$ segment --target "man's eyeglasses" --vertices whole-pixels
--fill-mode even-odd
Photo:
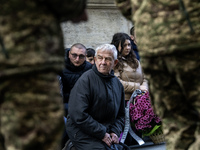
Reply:
[[[78,54],[72,53],[70,51],[70,53],[75,60],[78,56],[80,60],[81,59],[84,59],[86,56],[82,54],[80,55],[76,55]]]

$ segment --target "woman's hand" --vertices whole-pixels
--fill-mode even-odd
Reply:
[[[143,91],[148,91],[148,88],[146,86],[142,85],[140,85],[140,90]]]

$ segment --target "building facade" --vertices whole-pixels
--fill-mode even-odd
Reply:
[[[88,20],[89,21],[78,23],[80,24],[75,24],[71,22],[62,23],[61,26],[63,31],[64,41],[64,46],[65,48],[69,48],[72,44],[76,43],[80,43],[84,44],[87,48],[89,47],[95,49],[98,45],[106,43],[110,43],[112,39],[112,36],[117,32],[124,32],[128,34],[131,27],[132,27],[132,23],[124,18],[121,13],[116,6],[115,1],[113,0],[88,0],[87,8]]]

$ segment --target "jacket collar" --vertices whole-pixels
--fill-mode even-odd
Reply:
[[[112,69],[111,72],[109,75],[105,75],[101,73],[97,70],[96,64],[94,64],[92,68],[92,69],[96,74],[102,78],[106,79],[110,79],[116,76],[114,76],[114,72]]]

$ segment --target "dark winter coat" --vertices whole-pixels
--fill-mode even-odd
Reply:
[[[69,48],[66,52],[65,67],[65,68],[62,72],[60,76],[61,76],[62,87],[63,101],[64,103],[68,103],[69,97],[70,92],[76,82],[81,75],[86,71],[92,68],[92,66],[89,62],[85,61],[82,65],[78,66],[78,67],[73,65],[70,61],[69,57],[68,56],[69,52]]]
[[[86,72],[79,78],[71,92],[69,100],[69,113],[67,127],[67,131],[71,135],[75,135],[79,131],[83,132],[83,136],[88,136],[94,137],[100,140],[104,138],[106,132],[109,133],[113,132],[119,136],[122,131],[124,124],[125,109],[124,90],[122,85],[118,78],[114,76],[114,72],[107,76],[102,74],[98,72],[95,64],[92,69]]]
[[[133,49],[137,59],[140,61],[140,58],[137,46],[134,42],[135,41],[131,40],[131,44],[132,48]]]

